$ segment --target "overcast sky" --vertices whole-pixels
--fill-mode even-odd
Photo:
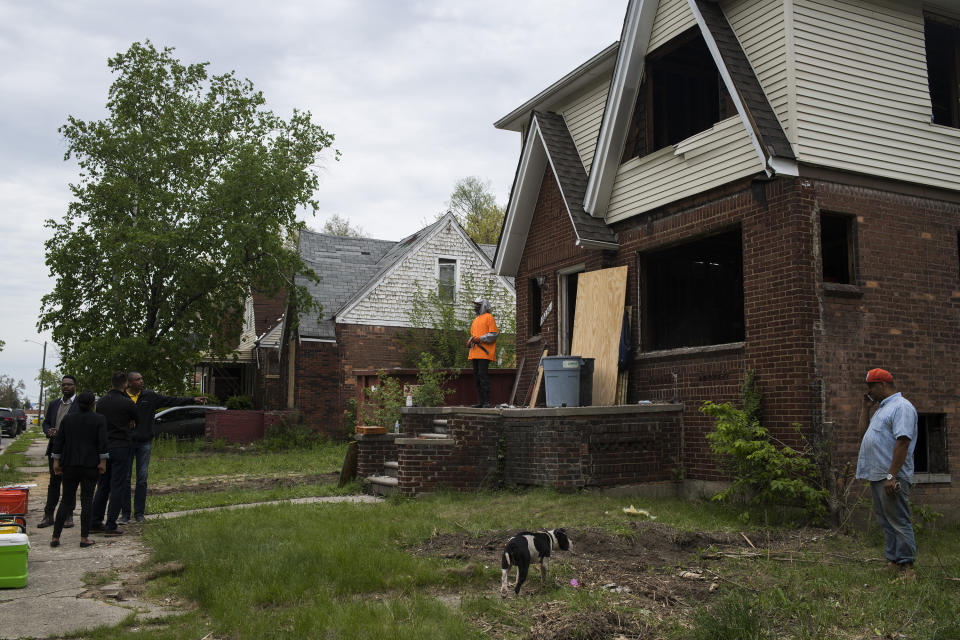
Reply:
[[[0,0],[0,219],[3,231],[0,246],[0,338],[7,344],[0,356],[0,373],[26,381],[28,398],[37,401],[41,346],[50,337],[35,330],[41,297],[53,287],[44,263],[45,219],[62,217],[69,201],[68,183],[78,180],[76,164],[64,161],[65,143],[57,131],[69,114],[88,121],[103,118],[110,76],[106,58],[148,38],[158,47],[173,46],[182,62],[209,61],[211,74],[233,70],[254,83],[275,113],[287,118],[293,108],[311,111],[316,122],[335,135],[342,158],[336,162],[329,153],[321,160],[320,213],[307,224],[319,229],[327,217],[338,213],[376,238],[398,240],[441,212],[456,180],[472,174],[490,182],[499,203],[507,201],[520,150],[519,134],[495,129],[492,123],[619,38],[626,0],[488,0],[484,2],[427,0],[286,0],[260,1],[152,0],[94,1]],[[46,365],[57,367],[57,351],[49,345]]]

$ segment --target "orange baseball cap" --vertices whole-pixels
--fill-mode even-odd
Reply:
[[[875,368],[868,371],[866,378],[866,383],[882,382],[889,383],[893,383],[893,376],[886,370],[879,368]]]

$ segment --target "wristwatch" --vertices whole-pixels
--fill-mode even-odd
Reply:
[[[888,473],[885,478],[888,481],[895,479],[893,475]]]

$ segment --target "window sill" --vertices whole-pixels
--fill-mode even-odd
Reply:
[[[824,294],[832,297],[853,298],[861,298],[863,295],[863,288],[857,285],[823,282],[822,285]]]
[[[541,334],[536,334],[527,339],[525,343],[528,344],[533,344],[541,341],[543,339],[542,338]]]
[[[949,473],[914,473],[914,484],[948,484],[952,482],[951,477]]]
[[[743,350],[745,343],[743,342],[730,343],[692,347],[684,347],[664,350],[643,352],[636,355],[636,360],[651,360],[662,359],[692,355],[708,355],[739,352]]]

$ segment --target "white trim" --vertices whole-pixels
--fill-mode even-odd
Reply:
[[[793,176],[799,176],[799,170],[798,163],[794,160],[774,156],[768,159],[768,165],[774,173],[779,174]]]
[[[615,180],[625,138],[625,132],[643,75],[646,52],[652,32],[658,5],[658,0],[630,0],[625,17],[623,35],[598,137],[583,204],[586,212],[595,217],[604,217]],[[628,106],[624,106],[624,99],[630,98]]]
[[[608,72],[608,66],[615,64],[617,48],[620,42],[615,42],[603,50],[522,105],[496,121],[494,125],[497,129],[520,131],[525,127],[531,111],[537,109],[546,110],[558,104],[569,96]]]
[[[367,319],[357,318],[359,319],[345,320],[335,320],[336,324],[347,325],[381,326],[411,328],[417,328],[407,322],[394,320],[372,319]]]
[[[453,262],[454,272],[454,289],[453,296],[455,301],[460,291],[460,282],[461,270],[459,257],[454,256],[437,254],[434,261],[435,271],[435,277],[437,285],[437,294],[440,295],[440,260],[447,260]]]
[[[584,239],[578,237],[574,245],[587,249],[598,249],[617,250],[620,246],[618,243]]]
[[[505,216],[505,221],[493,267],[498,276],[516,275],[520,259],[532,219],[532,211],[536,204],[544,170],[547,165],[546,150],[541,137],[529,131],[523,148],[514,187]],[[529,175],[540,174],[535,191],[530,183]],[[517,213],[520,209],[530,213],[523,222],[517,220]],[[506,254],[510,252],[510,261],[508,265]],[[516,228],[522,224],[526,227],[521,230]],[[524,206],[519,205],[522,201]]]
[[[338,340],[334,339],[314,338],[306,337],[299,337],[299,342],[309,342],[332,343],[336,343]]]
[[[697,4],[697,0],[688,0],[688,4],[696,20],[704,40],[727,89],[728,94],[733,101],[753,147],[768,177],[772,175],[771,169],[768,165],[770,160],[760,143],[730,74],[726,67],[714,38],[707,25]]]

